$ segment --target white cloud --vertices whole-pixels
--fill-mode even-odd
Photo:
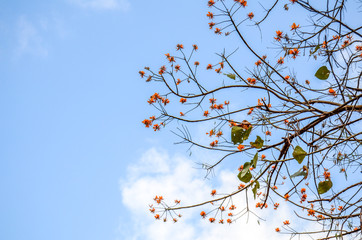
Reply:
[[[128,0],[68,0],[72,3],[84,8],[98,9],[101,10],[115,10],[119,9],[123,11],[125,11],[129,10],[130,6],[130,2],[129,4]]]
[[[204,172],[195,168],[194,164],[188,159],[182,156],[170,156],[165,152],[152,148],[145,153],[138,162],[128,168],[129,177],[122,179],[120,183],[124,207],[130,212],[130,217],[123,216],[121,222],[128,221],[127,226],[121,226],[122,238],[127,240],[134,239],[150,240],[183,239],[209,240],[224,239],[232,240],[237,239],[289,239],[291,236],[276,234],[274,228],[282,225],[283,220],[288,219],[296,224],[297,219],[293,217],[286,204],[282,204],[276,213],[271,207],[265,210],[255,210],[254,201],[250,201],[252,211],[267,219],[266,223],[262,220],[258,225],[256,217],[250,214],[248,224],[246,215],[231,224],[208,223],[207,219],[202,219],[199,214],[203,210],[208,211],[214,206],[210,205],[184,210],[180,212],[183,216],[177,223],[172,223],[171,218],[166,224],[162,221],[156,221],[150,213],[148,207],[155,195],[162,195],[168,203],[172,204],[174,199],[180,199],[183,206],[209,200],[211,190],[215,188],[213,182],[203,178]],[[218,187],[216,188],[219,193],[226,193],[235,190],[239,183],[234,172],[222,170],[217,173],[216,179]],[[242,210],[246,206],[244,194],[233,198],[238,210]]]
[[[39,56],[43,56],[43,57],[48,55],[48,51],[46,47],[43,39],[40,33],[39,34],[39,29],[35,24],[28,20],[27,19],[27,18],[23,16],[19,18],[17,26],[17,36],[18,46],[16,50],[16,55],[21,55],[25,53],[28,53]]]

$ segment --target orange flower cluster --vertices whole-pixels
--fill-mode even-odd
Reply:
[[[298,30],[296,29],[300,28],[300,27],[299,23],[297,26],[294,22],[291,26],[291,30]]]
[[[210,131],[210,132],[205,133],[210,136],[210,137],[214,135],[215,133],[213,129],[211,130]]]
[[[328,93],[334,96],[336,96],[336,93],[334,89],[330,88],[328,92],[330,92]]]
[[[255,65],[258,66],[262,64],[261,60],[257,60],[259,61],[255,62]]]
[[[247,5],[247,1],[243,0],[235,0],[233,1],[238,2],[245,8]]]
[[[266,133],[264,134],[271,136],[271,132],[270,131],[266,131]]]
[[[213,68],[212,64],[208,64],[206,68],[208,70],[212,69]]]
[[[216,140],[210,143],[211,148],[212,147],[214,147],[218,144],[218,140]]]
[[[179,50],[183,49],[184,48],[182,44],[177,44],[176,49]]]
[[[208,12],[206,15],[209,19],[213,19],[214,16],[212,12]]]
[[[193,50],[196,51],[198,50],[198,46],[195,44],[191,45],[193,46]]]
[[[215,34],[221,34],[221,32],[222,34],[221,29],[217,28],[215,28],[215,32],[214,30]]]
[[[215,23],[213,22],[209,22],[211,23],[207,23],[209,24],[209,28],[212,29],[215,25]]]
[[[250,12],[247,16],[250,18],[248,19],[252,19],[254,16],[253,12]]]
[[[245,148],[245,146],[241,144],[240,145],[239,144],[237,148],[240,152],[241,151]]]
[[[163,197],[162,196],[158,196],[156,195],[154,199],[159,205],[163,199]]]
[[[215,4],[215,1],[213,0],[209,0],[208,2],[208,6],[211,7]]]
[[[289,220],[284,220],[286,221],[283,221],[284,226],[285,225],[289,225],[290,224]]]
[[[204,112],[203,116],[208,117],[209,113],[207,110],[205,111]]]
[[[283,32],[278,30],[276,32],[276,37],[274,37],[275,40],[280,41],[281,39],[282,37],[283,39]]]
[[[288,201],[290,196],[288,195],[290,194],[285,194],[284,197],[286,201]]]
[[[187,100],[188,99],[182,98],[180,100],[181,103],[185,103]]]
[[[247,78],[247,80],[249,84],[254,85],[256,83],[256,79],[254,78]],[[260,61],[260,60],[259,59],[259,61]]]
[[[206,217],[206,213],[203,211],[199,214],[204,218]]]
[[[145,72],[143,71],[139,71],[140,76],[143,78],[145,74]]]
[[[331,176],[330,173],[330,171],[329,173],[326,169],[323,174],[325,179],[328,180],[329,180]]]
[[[315,216],[315,210],[311,209],[309,209],[308,212],[308,216]]]
[[[178,72],[180,69],[180,65],[176,65],[175,67],[175,71]]]
[[[306,202],[307,194],[303,194],[301,198],[301,199],[300,203],[304,202],[305,200]]]
[[[229,209],[230,210],[235,210],[236,208],[236,206],[235,205],[231,205]],[[231,215],[233,214],[229,215],[229,216],[233,216]]]
[[[209,220],[212,224],[215,220],[215,218],[209,218]]]
[[[262,203],[258,202],[256,205],[256,208],[260,208],[264,207],[267,208],[268,207],[267,203]]]
[[[161,66],[159,72],[160,76],[161,75],[166,71],[166,67],[165,66]]]
[[[281,65],[282,64],[284,63],[284,57],[280,57],[277,62],[277,63]]]
[[[275,203],[274,206],[274,210],[277,210],[278,206],[279,208],[279,203]]]
[[[211,191],[211,196],[217,195],[216,194],[216,190],[215,189]]]
[[[197,66],[199,66],[200,63],[197,61],[195,61],[194,65]]]
[[[295,48],[296,49],[290,49],[288,53],[293,55],[292,57],[294,60],[299,53],[299,50]]]

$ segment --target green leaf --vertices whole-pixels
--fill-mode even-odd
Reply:
[[[254,157],[251,162],[254,169],[255,168],[256,168],[257,163],[258,159],[258,151],[254,156]]]
[[[332,181],[328,180],[324,181],[319,182],[318,187],[318,192],[319,194],[323,194],[329,191],[332,186],[333,186]]]
[[[293,157],[297,160],[299,164],[301,164],[307,154],[300,146],[296,146],[293,152]]]
[[[320,47],[320,45],[317,45],[314,50],[315,51],[311,52],[311,54],[309,55],[311,55],[317,52]]]
[[[238,179],[239,177],[240,181],[247,183],[252,179],[252,173],[251,175],[249,168],[248,170],[242,177],[240,176],[241,172],[238,174]]]
[[[234,80],[236,79],[236,75],[234,74],[228,73],[230,74],[223,74],[230,78]]]
[[[325,80],[328,79],[330,72],[326,66],[323,66],[319,68],[315,74],[316,77],[321,80]]]
[[[294,178],[300,176],[302,176],[306,178],[307,177],[307,173],[303,171],[303,168],[301,168],[301,169],[292,175],[291,174],[290,178]]]
[[[256,199],[257,190],[260,188],[260,185],[258,181],[255,181],[255,184],[252,190],[252,191],[254,195],[254,199]]]
[[[243,132],[246,131],[242,128],[237,126],[233,126],[231,130],[231,139],[234,144],[235,145],[239,143],[242,144],[243,142]]]
[[[237,126],[233,126],[231,130],[231,139],[234,144],[235,145],[239,143],[242,144],[244,140],[247,140],[251,132],[252,128],[253,127],[250,127],[246,130],[241,127]]]
[[[259,149],[263,147],[264,140],[261,140],[263,139],[259,136],[257,136],[257,140],[256,138],[255,142],[250,142],[251,146],[256,148]]]
[[[249,169],[251,165],[251,163],[249,162],[245,162],[243,166],[243,170],[238,174],[238,178],[242,181],[245,182],[245,183],[250,181],[251,177],[252,177]]]

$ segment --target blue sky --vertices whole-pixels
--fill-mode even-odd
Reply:
[[[147,85],[139,76],[138,72],[146,65],[157,67],[165,61],[164,53],[174,51],[177,42],[189,46],[195,43],[199,45],[201,60],[215,58],[214,53],[222,51],[225,45],[220,38],[209,32],[205,15],[208,9],[204,1],[132,0],[56,0],[52,1],[0,0],[0,113],[0,185],[0,239],[15,240],[25,239],[40,240],[156,239],[157,234],[163,234],[160,239],[169,239],[175,232],[180,239],[195,239],[195,233],[203,240],[212,230],[215,238],[219,234],[234,234],[242,231],[239,224],[232,229],[211,228],[186,217],[184,224],[163,225],[154,222],[145,203],[150,202],[156,191],[163,191],[172,196],[179,192],[186,200],[189,193],[172,177],[180,174],[177,169],[182,169],[190,174],[185,179],[186,184],[192,184],[196,190],[202,189],[195,198],[199,200],[208,195],[213,185],[203,179],[203,173],[194,170],[193,161],[187,158],[186,148],[164,140],[171,138],[178,140],[166,130],[157,133],[146,131],[140,121],[153,114],[146,101],[149,96],[158,90],[152,85]],[[227,168],[217,176],[221,188],[236,180],[229,177]],[[266,236],[264,231],[258,231],[259,240]],[[259,31],[255,30],[255,39],[260,39]],[[207,156],[196,153],[194,159]],[[248,229],[258,229],[254,222]],[[231,38],[227,43],[238,45]],[[159,185],[160,181],[169,183],[169,185]]]

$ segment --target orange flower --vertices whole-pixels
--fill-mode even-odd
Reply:
[[[308,212],[308,216],[314,216],[315,214],[315,210],[311,209],[309,209]]]
[[[248,115],[252,114],[252,113],[254,109],[255,108],[250,108],[248,114]]]
[[[212,147],[215,147],[217,145],[218,141],[219,140],[216,140],[210,143],[211,148]]]
[[[177,204],[180,204],[180,200],[175,200],[176,205]]]
[[[339,206],[338,209],[340,211],[342,211],[343,207],[341,206]]]
[[[214,196],[216,194],[216,190],[215,189],[211,191],[211,196]]]
[[[226,211],[225,210],[224,206],[222,206],[218,208],[222,211]]]
[[[282,37],[283,32],[278,30],[277,29],[276,34],[278,36],[274,37],[275,40],[280,41],[283,36]]]
[[[285,194],[284,197],[286,201],[288,201],[290,196],[288,195],[290,194]]]
[[[299,50],[297,49],[292,49],[294,50],[290,49],[289,51],[289,55],[290,54],[294,55],[292,57],[294,60],[299,53]]]
[[[209,0],[208,3],[209,8],[210,7],[214,5],[215,4],[214,0]]]
[[[270,131],[266,131],[266,133],[264,134],[271,136],[271,132]]]
[[[220,63],[220,68],[222,68],[223,70],[224,66],[224,62],[220,62],[219,65]]]
[[[184,116],[184,113],[182,112],[180,112],[180,116]]]
[[[262,153],[261,158],[262,160],[266,158],[267,157],[263,154]]]
[[[221,68],[217,68],[219,69],[215,69],[216,73],[221,73]]]
[[[142,78],[144,77],[145,73],[144,71],[139,71],[139,75],[140,74]]]
[[[177,44],[176,49],[179,50],[184,48],[182,44]]]
[[[233,216],[233,213],[229,212],[231,213],[228,213],[228,216]]]
[[[330,179],[330,172],[326,171],[323,173],[323,174],[326,180]]]
[[[155,208],[151,208],[153,209],[149,209],[151,213],[154,213],[155,212]]]
[[[175,62],[175,58],[172,56],[168,58],[168,60],[171,64],[171,62]]]
[[[199,214],[204,218],[206,217],[206,213],[203,211]]]
[[[212,98],[208,100],[211,102],[209,103],[213,104],[217,101],[216,100],[215,98]]]
[[[175,71],[178,72],[180,69],[180,65],[176,65],[175,67]]]
[[[141,122],[146,125],[144,126],[148,128],[152,125],[152,121],[148,119],[146,119]]]
[[[157,213],[154,217],[156,218],[154,219],[160,219],[160,215],[158,214]]]
[[[214,30],[215,34],[221,34],[221,32],[222,34],[221,29],[217,28],[215,28],[215,32]]]
[[[209,113],[207,110],[203,112],[205,113],[203,115],[206,117],[208,117]]]
[[[335,96],[336,96],[336,93],[334,89],[330,88],[329,91],[329,93]]]
[[[239,151],[242,151],[245,147],[245,146],[241,144],[237,147]]]
[[[257,60],[259,61],[255,62],[255,65],[258,66],[262,64],[261,60]]]
[[[215,220],[215,218],[209,218],[209,220],[212,224]]]
[[[291,30],[295,30],[299,28],[300,27],[299,23],[297,26],[294,22],[291,26]]]
[[[214,25],[215,27],[215,23],[213,22],[209,22],[211,23],[207,23],[209,24],[209,28],[212,29],[213,27]]]
[[[214,15],[212,14],[214,13],[208,12],[206,16],[210,19],[213,19]]]
[[[193,46],[193,50],[197,51],[198,50],[198,46],[195,44],[191,45]]]
[[[279,63],[277,64],[283,64],[284,62],[284,57],[280,57],[277,62]]]
[[[222,131],[219,131],[216,135],[217,137],[221,137],[223,135]]]
[[[241,183],[238,187],[239,190],[245,187],[245,184]]]
[[[235,205],[231,205],[229,209],[230,210],[235,210],[236,209]],[[230,216],[230,215],[229,214],[229,216]]]
[[[195,61],[194,65],[197,66],[199,65],[199,62],[197,61]]]
[[[206,69],[208,70],[212,69],[212,64],[208,64]]]
[[[252,85],[254,85],[256,83],[256,79],[254,78],[247,78],[248,83]],[[259,59],[259,61],[260,61],[260,60]],[[256,63],[255,62],[255,64],[256,64]]]
[[[154,124],[153,127],[154,131],[160,130],[160,126],[158,124]]]
[[[187,100],[188,99],[182,98],[180,100],[181,103],[185,103]]]
[[[302,187],[301,192],[303,195],[306,191],[306,189],[304,188],[303,189]]]
[[[290,0],[290,2],[292,2],[293,4],[298,1],[296,0]]]
[[[289,220],[284,220],[286,221],[283,221],[284,226],[285,225],[289,225],[290,224]]]
[[[229,105],[230,103],[230,101],[224,101],[225,106],[226,105]]]
[[[160,76],[161,75],[166,71],[166,67],[164,66],[162,66],[159,71]]]
[[[275,203],[274,206],[275,211],[279,206],[279,203]]]
[[[177,79],[176,85],[178,85],[182,82],[181,81],[180,79]]]
[[[279,228],[275,228],[276,233],[277,232],[280,232],[280,229]]]
[[[232,220],[231,219],[227,219],[227,223],[231,224],[232,222]]]
[[[253,12],[250,12],[247,16],[250,18],[248,19],[252,19],[254,16]]]
[[[152,76],[149,76],[146,80],[146,82],[150,82],[152,78]]]
[[[218,223],[223,224],[224,222],[224,220],[222,219],[218,221],[220,222]]]

